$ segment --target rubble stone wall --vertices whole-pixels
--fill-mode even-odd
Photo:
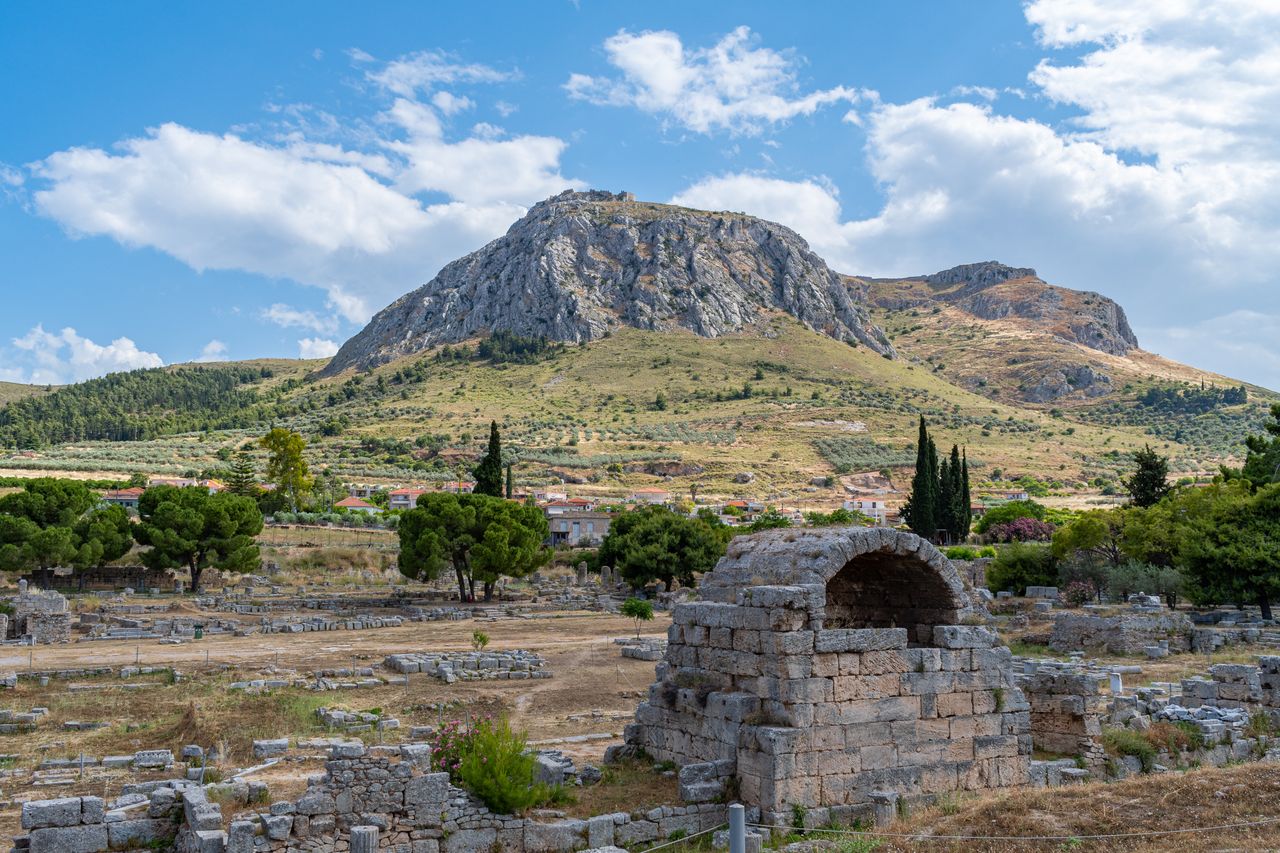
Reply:
[[[1167,612],[1147,614],[1125,614],[1114,616],[1102,616],[1072,613],[1060,613],[1056,615],[1049,645],[1053,650],[1061,652],[1083,649],[1104,648],[1112,654],[1122,655],[1141,654],[1146,647],[1168,640],[1170,652],[1184,652],[1190,649],[1192,624],[1185,614]]]

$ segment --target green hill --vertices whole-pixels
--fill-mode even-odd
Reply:
[[[1208,472],[1234,448],[1153,437],[1150,424],[1104,424],[1099,406],[1055,409],[990,398],[953,384],[899,335],[894,344],[905,357],[896,361],[809,330],[789,316],[776,315],[756,331],[708,339],[683,330],[654,332],[623,328],[599,340],[506,360],[500,350],[483,359],[472,344],[390,362],[369,373],[315,378],[316,362],[251,362],[233,366],[185,366],[125,374],[129,381],[96,380],[52,393],[46,410],[75,420],[77,412],[113,412],[153,431],[147,441],[80,440],[41,446],[34,457],[0,459],[0,470],[74,471],[104,475],[157,474],[219,469],[234,449],[276,423],[306,434],[312,465],[350,481],[426,482],[463,476],[481,451],[490,418],[502,423],[505,445],[518,456],[517,479],[522,487],[576,481],[575,491],[620,494],[639,486],[662,483],[673,492],[751,496],[789,503],[835,501],[841,475],[894,470],[910,465],[915,420],[925,414],[940,442],[966,445],[980,481],[999,469],[1004,482],[1025,474],[1057,492],[1097,491],[1092,481],[1115,482],[1134,449],[1149,441],[1174,459],[1175,472]],[[212,385],[215,404],[185,417],[160,391]],[[1262,420],[1260,393],[1242,406],[1241,433]],[[27,409],[30,401],[0,407],[0,423]],[[128,391],[132,410],[113,397]]]

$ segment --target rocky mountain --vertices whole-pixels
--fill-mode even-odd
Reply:
[[[1025,326],[1104,353],[1122,355],[1139,346],[1122,307],[1110,299],[1094,292],[1073,290],[1052,285],[1039,279],[1034,269],[1010,267],[994,261],[963,265],[930,275],[903,279],[853,279],[851,290],[881,308],[897,310],[947,304],[973,317],[984,320],[1014,320]]]
[[[323,372],[329,376],[349,368],[367,369],[436,346],[480,337],[499,329],[558,341],[579,342],[601,339],[620,325],[655,331],[685,329],[709,338],[752,329],[768,330],[767,320],[781,312],[792,315],[809,328],[839,340],[859,343],[892,358],[895,350],[842,279],[795,232],[775,223],[737,213],[711,212],[638,201],[629,193],[567,191],[537,204],[502,237],[446,266],[433,280],[381,310],[363,330],[345,344]]]

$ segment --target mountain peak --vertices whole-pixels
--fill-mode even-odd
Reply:
[[[981,289],[1015,279],[1038,277],[1034,268],[1017,268],[992,260],[959,265],[921,278],[933,288],[944,289],[958,285],[971,290]]]
[[[497,330],[567,342],[597,340],[619,325],[659,331],[683,328],[707,338],[760,327],[779,312],[790,314],[810,329],[893,356],[895,350],[840,279],[797,233],[781,225],[738,213],[710,212],[636,200],[632,193],[569,190],[535,204],[504,236],[444,267],[434,279],[381,310],[362,331],[345,344],[324,371],[331,374],[350,367],[365,369],[436,346],[488,335]]]

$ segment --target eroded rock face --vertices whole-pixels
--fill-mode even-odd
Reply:
[[[688,329],[703,337],[715,337],[760,325],[776,312],[787,312],[812,329],[893,356],[893,348],[839,278],[798,234],[780,225],[737,213],[716,213],[635,201],[629,193],[566,192],[537,204],[502,237],[445,267],[432,281],[384,308],[362,331],[346,343],[324,371],[331,374],[352,366],[364,369],[438,345],[466,340],[500,329],[559,341],[580,342],[601,338],[620,324],[650,330]]]
[[[993,261],[963,265],[921,277],[889,280],[851,279],[848,287],[865,301],[892,310],[925,308],[944,302],[982,320],[1018,320],[1029,328],[1051,333],[1064,340],[1112,355],[1122,355],[1139,346],[1123,308],[1114,301],[1095,292],[1079,291],[1048,284],[1039,278],[1033,268],[1015,268]]]

